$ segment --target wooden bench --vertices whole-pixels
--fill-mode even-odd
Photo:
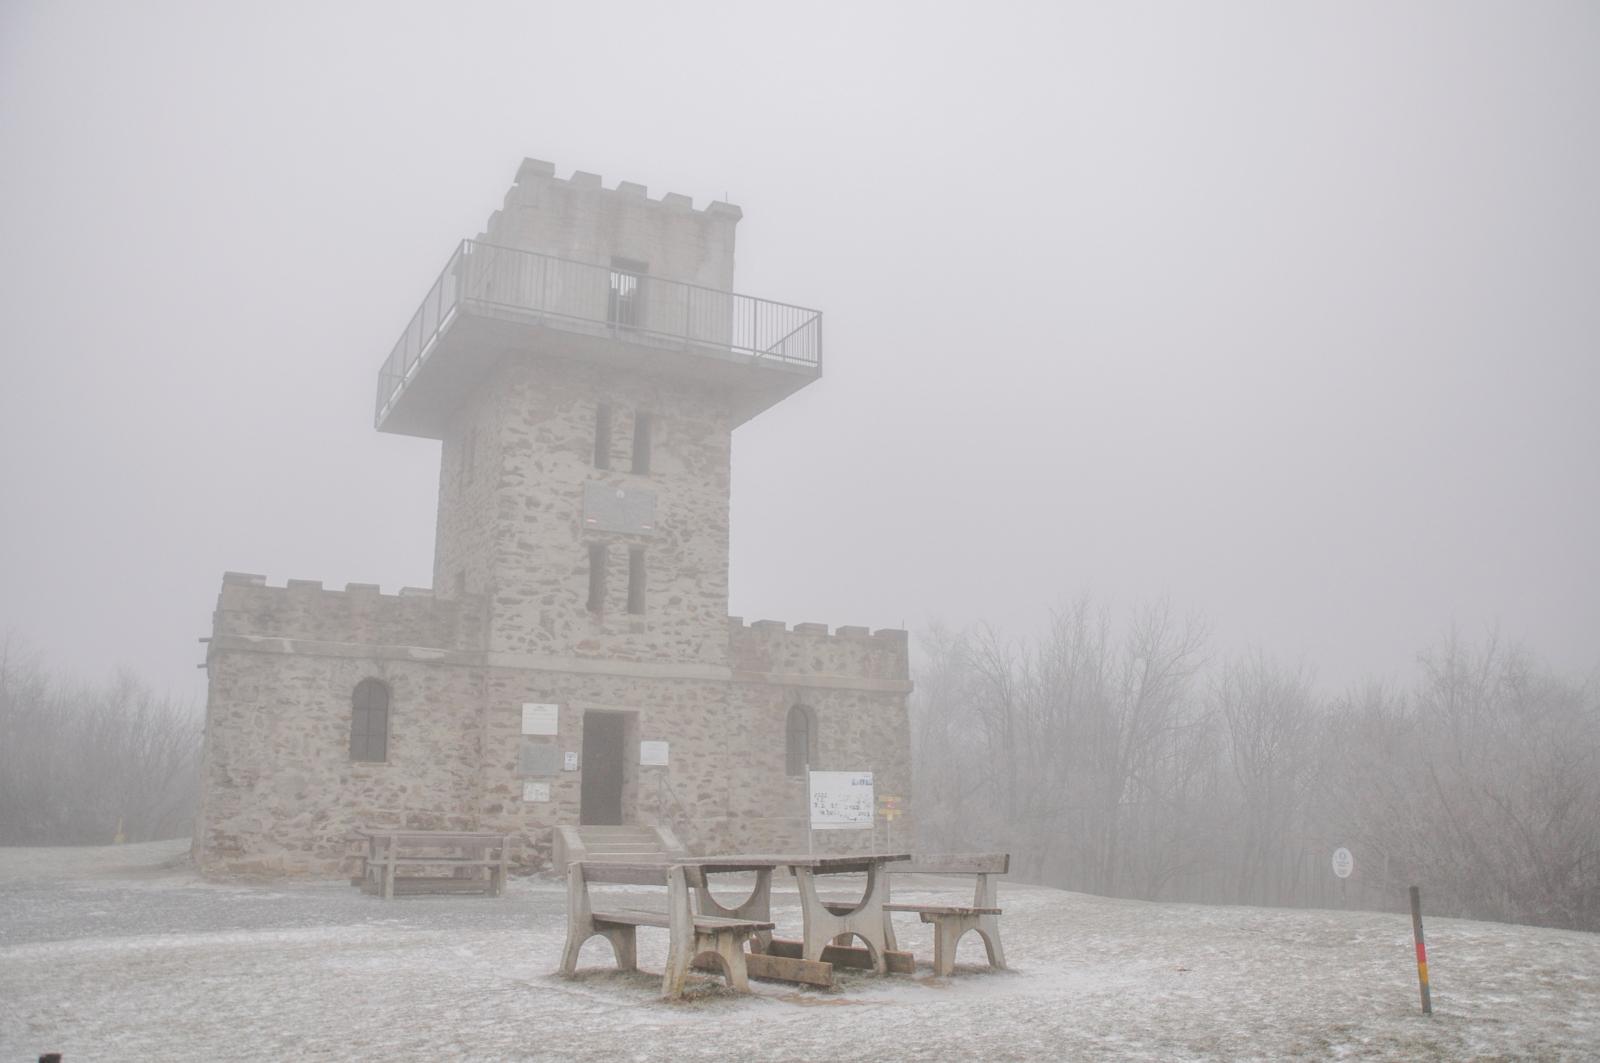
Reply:
[[[495,897],[503,894],[509,859],[510,835],[494,833],[451,831],[363,830],[357,833],[367,844],[359,876],[351,880],[365,891],[391,900],[396,894],[437,893],[482,893]],[[397,875],[400,866],[445,874]]]
[[[701,872],[692,864],[638,864],[575,862],[568,864],[568,932],[561,965],[563,975],[574,976],[581,947],[592,936],[603,936],[611,943],[618,970],[636,970],[636,933],[639,926],[666,928],[669,933],[669,950],[662,988],[664,998],[681,998],[691,966],[719,967],[731,989],[749,992],[745,946],[752,934],[772,931],[773,922],[695,914],[690,901],[690,887],[702,884]],[[663,911],[603,903],[597,910],[588,890],[590,882],[667,887],[667,909]]]
[[[934,925],[934,971],[939,977],[953,974],[957,942],[967,931],[977,931],[983,940],[991,968],[1002,969],[1006,967],[999,929],[999,917],[1003,912],[997,905],[994,877],[1008,873],[1009,853],[993,854],[944,854],[913,857],[910,862],[894,864],[890,879],[909,874],[942,875],[974,875],[976,879],[973,903],[968,905],[906,904],[884,903],[885,936],[890,949],[897,949],[891,912],[919,913],[922,922]]]

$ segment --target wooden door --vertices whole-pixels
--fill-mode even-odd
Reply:
[[[581,792],[580,825],[619,825],[623,824],[622,803],[625,766],[625,714],[609,712],[586,712],[584,716],[581,761]]]

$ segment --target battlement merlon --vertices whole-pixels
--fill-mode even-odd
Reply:
[[[297,642],[322,646],[391,647],[433,654],[478,653],[483,649],[485,607],[481,595],[436,598],[429,589],[405,587],[397,594],[382,594],[377,584],[350,583],[342,590],[324,588],[320,581],[293,579],[281,587],[268,586],[265,575],[227,571],[223,578],[214,616],[210,652],[253,647],[280,650]]]
[[[735,230],[743,212],[735,205],[717,200],[696,211],[691,197],[674,192],[652,201],[645,185],[625,180],[608,190],[599,175],[575,170],[567,180],[555,177],[555,165],[544,160],[524,159],[499,211],[493,213],[479,239],[487,243],[609,267],[622,261],[643,266],[650,277],[688,282],[723,291],[733,290]]]
[[[831,676],[903,683],[909,691],[909,636],[903,629],[879,629],[875,632],[865,627],[840,626],[830,634],[827,624],[801,622],[790,629],[783,621],[759,620],[747,625],[741,617],[729,617],[730,656],[736,673],[759,673],[767,675]]]

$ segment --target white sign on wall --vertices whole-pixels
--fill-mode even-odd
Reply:
[[[874,824],[873,776],[871,772],[826,772],[812,771],[809,775],[810,824],[812,829],[871,829]]]
[[[576,771],[578,768],[578,754],[574,751],[566,751],[563,756],[563,769],[566,771]]]
[[[550,798],[550,784],[543,782],[524,781],[522,798],[524,802],[548,802]]]
[[[640,766],[664,766],[668,765],[669,743],[665,741],[640,741]]]
[[[1334,874],[1341,879],[1349,878],[1353,871],[1353,856],[1347,848],[1341,847],[1334,851],[1331,862]]]
[[[523,703],[522,708],[522,735],[532,735],[553,736],[558,735],[559,706],[555,704],[537,703]]]

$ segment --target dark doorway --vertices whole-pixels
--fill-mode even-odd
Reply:
[[[625,736],[627,716],[623,713],[590,711],[584,714],[583,725],[580,825],[621,825],[625,766]]]

